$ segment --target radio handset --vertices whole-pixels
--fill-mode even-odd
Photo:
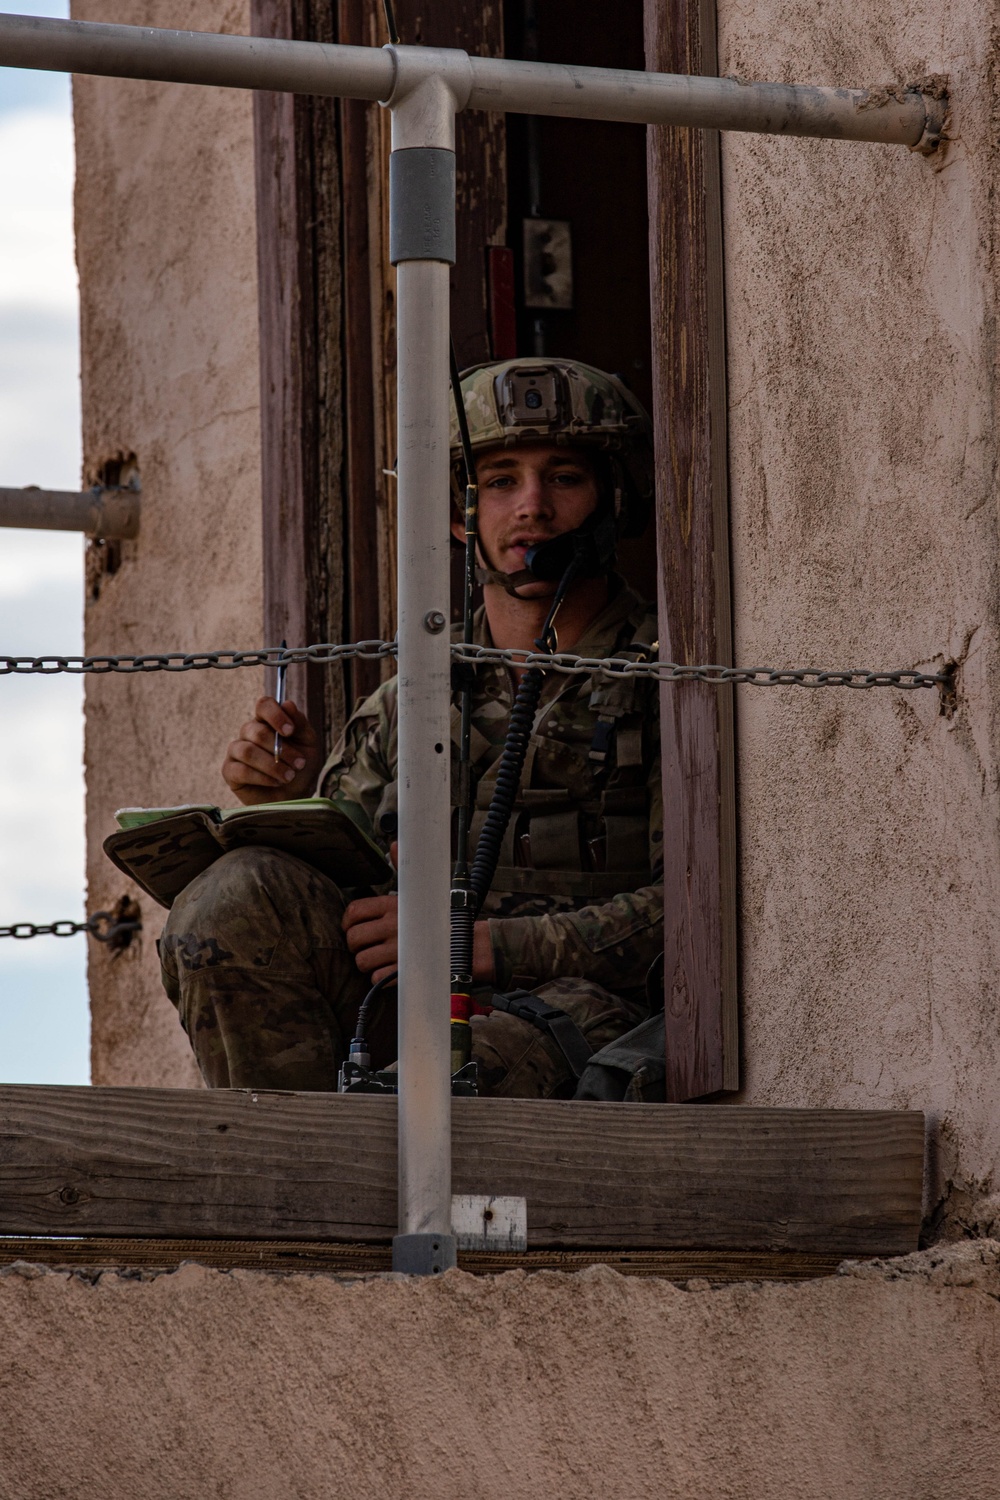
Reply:
[[[610,508],[602,506],[574,530],[544,541],[528,549],[525,555],[525,567],[533,578],[544,581],[556,581],[563,579],[572,566],[572,576],[579,578],[595,578],[610,571],[614,564],[616,549],[616,522]]]

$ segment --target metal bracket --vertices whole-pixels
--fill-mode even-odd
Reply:
[[[133,539],[138,535],[141,499],[138,478],[126,486],[94,486],[82,492],[53,491],[31,486],[21,489],[0,487],[0,527],[82,532],[90,538]]]
[[[522,1252],[527,1250],[527,1219],[526,1198],[511,1196],[455,1195],[452,1199],[452,1227],[459,1249],[466,1250]]]
[[[457,1265],[457,1244],[454,1234],[411,1233],[395,1235],[392,1244],[392,1271],[412,1275],[437,1275]]]

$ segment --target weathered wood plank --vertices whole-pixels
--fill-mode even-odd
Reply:
[[[494,358],[491,348],[486,249],[505,244],[507,208],[506,128],[504,116],[472,110],[459,113],[456,122],[456,199],[457,259],[451,275],[451,329],[460,368]],[[431,7],[414,0],[395,0],[396,23],[403,43],[465,49],[471,55],[502,57],[504,49],[503,6],[493,0],[437,0]]]
[[[727,451],[727,411],[719,133],[653,127],[648,134],[651,290],[657,464],[660,655],[677,662],[732,662]],[[682,1101],[738,1087],[735,771],[732,689],[700,685],[664,685],[661,690],[661,739],[664,803],[665,971],[668,1099]],[[686,74],[717,73],[715,0],[645,0],[646,66],[651,70]]]
[[[379,634],[392,638],[397,628],[396,485],[390,474],[396,463],[396,275],[388,260],[388,168],[390,125],[387,111],[367,106],[367,223],[370,287],[371,359],[353,360],[348,349],[347,387],[366,383],[373,409],[375,507]],[[457,261],[451,272],[451,325],[460,367],[491,358],[487,271],[487,247],[504,245],[506,234],[506,117],[473,111],[460,114],[456,123],[456,165]],[[471,54],[503,55],[503,6],[479,0],[442,0],[429,9],[413,0],[394,0],[395,21],[403,43],[463,48]],[[358,18],[341,39],[380,45],[388,39],[381,6],[357,7],[357,0],[343,0],[344,7],[356,6]],[[358,274],[352,261],[345,260],[347,281]],[[351,182],[360,182],[360,177],[345,178],[345,198]],[[390,663],[383,663],[382,672],[389,676]]]
[[[261,394],[262,528],[264,563],[264,632],[269,645],[287,639],[290,645],[344,638],[344,596],[342,271],[340,177],[336,100],[261,92],[254,96]],[[340,669],[299,665],[289,670],[288,695],[303,706],[325,742],[344,721],[344,675]],[[335,41],[330,9],[304,0],[251,0],[251,26],[255,35]]]
[[[357,100],[340,100],[343,239],[345,482],[345,568],[347,583],[347,640],[374,639],[383,633],[379,517],[387,510],[387,479],[377,461],[376,408],[382,397],[376,397],[373,339],[373,275],[369,209],[372,144],[378,137],[380,106]],[[353,45],[378,45],[385,39],[375,31],[377,16],[363,0],[338,0],[338,41]],[[382,677],[379,662],[358,660],[350,664],[351,701],[374,691]],[[382,384],[381,350],[378,351],[378,375]]]
[[[346,468],[345,499],[346,505],[348,605],[348,639],[355,641],[378,638],[380,632],[379,601],[380,597],[376,498],[379,482],[376,475],[375,416],[372,388],[372,337],[370,277],[363,273],[368,269],[369,247],[367,204],[367,105],[361,101],[342,100],[341,107],[344,167],[344,260],[351,273],[345,276],[345,366],[351,377],[345,381]],[[350,664],[351,699],[373,692],[381,679],[378,662],[357,660]]]
[[[0,1237],[0,1267],[20,1261],[62,1268],[170,1270],[190,1260],[211,1268],[358,1275],[383,1273],[392,1269],[390,1245],[208,1239],[152,1239]],[[696,1278],[714,1282],[808,1279],[835,1274],[842,1257],[794,1252],[694,1251],[569,1251],[556,1249],[519,1252],[458,1251],[459,1269],[475,1274],[491,1274],[514,1269],[576,1272],[600,1263],[625,1275],[656,1276],[681,1282]]]
[[[728,1249],[851,1255],[904,1253],[916,1248],[921,1208],[924,1121],[919,1113],[592,1104],[552,1101],[456,1100],[454,1104],[454,1192],[524,1195],[528,1203],[529,1248]],[[394,1099],[262,1092],[58,1088],[0,1086],[0,1234],[208,1237],[388,1242],[396,1228],[396,1109]]]

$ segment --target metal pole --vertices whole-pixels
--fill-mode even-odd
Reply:
[[[945,102],[915,89],[904,91],[824,88],[806,85],[743,82],[728,78],[645,73],[476,57],[471,59],[473,84],[468,107],[486,110],[802,136],[809,136],[903,144],[914,147],[929,137],[939,138],[946,110]]]
[[[387,97],[393,88],[393,62],[383,49],[23,16],[0,15],[0,65],[193,84],[306,93],[371,100]]]
[[[837,89],[625,71],[478,57],[465,60],[471,81],[467,106],[484,110],[896,143],[927,150],[937,144],[943,125],[947,102],[917,89]],[[367,99],[389,99],[400,67],[405,66],[410,87],[437,74],[447,53],[438,49],[411,47],[367,48],[6,15],[0,16],[0,65]],[[444,64],[446,73],[454,75],[454,63]]]
[[[392,98],[392,152],[390,160],[390,258],[397,267],[398,553],[399,1067],[399,1232],[393,1241],[393,1269],[431,1275],[457,1263],[451,1224],[450,950],[451,801],[450,797],[449,338],[449,272],[455,258],[455,188],[454,115],[469,93],[467,61],[461,52],[446,60],[445,71],[457,80],[455,91],[437,75],[410,81],[403,65]]]
[[[137,490],[129,487],[109,488],[96,487],[82,492],[54,491],[31,487],[23,489],[0,488],[0,527],[83,532],[88,536],[109,539],[131,539],[139,534],[140,497]]]

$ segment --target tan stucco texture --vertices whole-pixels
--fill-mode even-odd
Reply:
[[[744,1099],[755,1104],[919,1107],[944,1128],[930,1199],[946,1191],[949,1177],[988,1184],[1000,1160],[996,1081],[1000,1067],[1000,801],[998,530],[995,344],[998,168],[995,16],[979,0],[812,4],[802,0],[719,1],[720,71],[748,78],[858,87],[946,75],[951,97],[950,144],[934,159],[894,147],[728,135],[723,142],[735,659],[744,664],[959,668],[957,702],[944,704],[936,692],[738,689],[741,939]]]
[[[77,171],[76,228],[81,297],[84,463],[88,483],[111,461],[134,454],[143,490],[139,540],[123,545],[117,571],[101,574],[91,558],[85,644],[89,653],[178,650],[260,645],[262,633],[258,350],[252,101],[247,92],[79,76],[74,81]],[[124,893],[138,894],[101,852],[117,807],[232,800],[219,774],[223,753],[263,686],[263,673],[210,671],[173,676],[87,678],[88,910],[107,909]],[[90,943],[93,1082],[181,1086],[199,1081],[186,1040],[159,983],[154,941],[163,926],[164,912],[144,896],[142,939],[117,957]],[[118,0],[112,12],[97,0],[74,0],[75,18],[227,32],[249,30],[249,7],[241,0]]]
[[[542,1500],[934,1500],[958,1492],[967,1500],[995,1500],[1000,1462],[1000,1245],[982,1242],[803,1285],[678,1286],[597,1268],[575,1275],[513,1272],[486,1280],[451,1271],[440,1282],[381,1277],[349,1284],[332,1277],[215,1271],[191,1265],[146,1281],[106,1273],[94,1279],[22,1265],[0,1273],[0,1337],[3,1347],[0,1495],[5,1500],[324,1500],[337,1495],[359,1500]]]

